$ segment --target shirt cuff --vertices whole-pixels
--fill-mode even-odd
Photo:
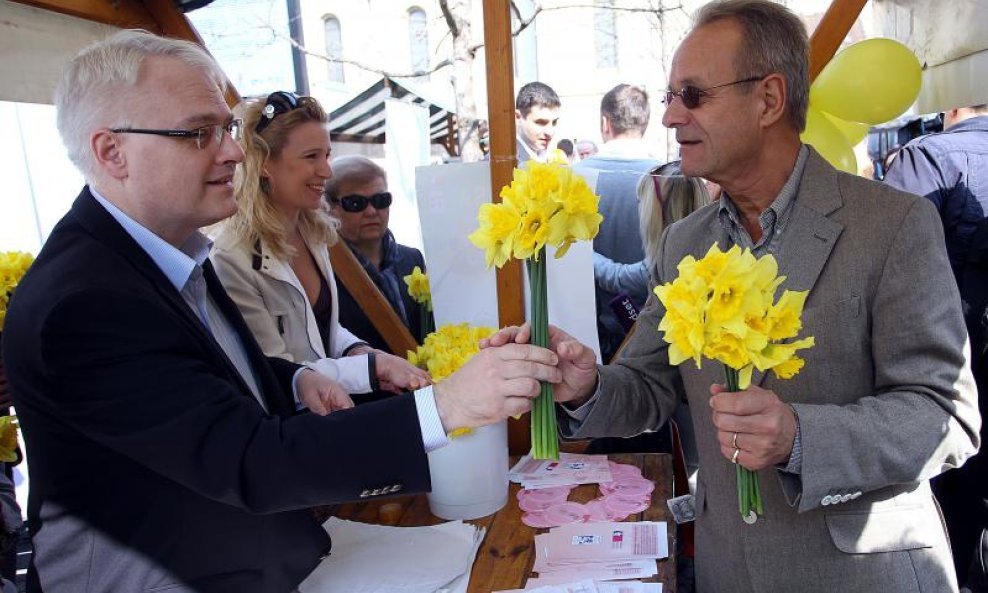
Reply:
[[[314,371],[315,370],[305,366],[301,366],[293,375],[292,380],[292,389],[295,406],[296,411],[302,410],[305,407],[300,398],[297,382],[302,372],[307,371]]]
[[[448,443],[448,438],[442,424],[438,411],[432,385],[414,391],[415,403],[425,451],[427,453],[442,447]]]
[[[801,475],[802,461],[801,433],[798,415],[793,408],[793,412],[796,423],[796,430],[792,449],[789,460],[785,467],[780,469],[787,473]]]
[[[590,413],[594,405],[599,398],[601,392],[599,371],[598,370],[597,384],[594,392],[588,400],[576,408],[572,408],[568,403],[563,403],[559,406],[563,412],[573,420],[582,423]]]

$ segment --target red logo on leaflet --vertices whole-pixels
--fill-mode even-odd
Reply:
[[[618,548],[622,547],[623,543],[623,531],[617,530],[612,532],[612,548]]]
[[[545,471],[550,472],[554,470],[558,467],[559,467],[559,462],[550,462],[546,467]]]

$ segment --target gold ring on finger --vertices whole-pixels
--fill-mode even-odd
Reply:
[[[734,432],[733,435],[732,442],[732,446],[736,449],[738,449],[738,432]]]
[[[741,450],[739,448],[735,448],[733,454],[731,458],[731,462],[734,464],[738,464],[738,458]]]

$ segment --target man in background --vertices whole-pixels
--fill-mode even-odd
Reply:
[[[599,208],[603,218],[598,234],[593,241],[594,251],[618,263],[627,264],[638,262],[645,258],[639,231],[639,214],[636,188],[642,175],[660,164],[650,153],[643,139],[650,117],[649,99],[645,89],[627,84],[619,84],[604,95],[600,105],[600,129],[604,143],[598,153],[580,161],[574,165],[574,171],[597,174],[595,192],[600,197]],[[598,284],[596,288],[596,306],[599,343],[604,362],[609,361],[625,337],[624,326],[611,306],[611,301],[622,296],[604,289]],[[644,291],[627,295],[638,310],[642,309],[648,293]]]
[[[517,158],[519,165],[528,160],[545,162],[548,149],[559,121],[559,113],[561,102],[556,92],[546,84],[539,82],[531,82],[521,88],[516,98],[516,108]]]
[[[982,415],[988,407],[988,104],[948,110],[944,118],[945,131],[913,139],[899,151],[885,179],[889,185],[926,198],[936,206],[943,226],[948,257],[965,306],[965,315],[971,342],[974,373],[979,387],[979,403]],[[941,504],[950,537],[959,582],[973,592],[988,592],[988,571],[985,566],[988,553],[988,457],[982,451],[962,467],[944,474],[934,481],[934,490]],[[982,441],[986,435],[984,423],[981,430]]]

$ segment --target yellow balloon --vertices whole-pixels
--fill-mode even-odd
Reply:
[[[894,40],[877,38],[856,43],[837,54],[818,76],[811,88],[811,102],[820,110],[847,121],[879,124],[895,118],[903,113],[915,101],[920,89],[922,76],[920,63],[914,54],[904,45]]]
[[[852,147],[857,145],[866,137],[870,128],[869,124],[846,121],[824,112],[823,116],[838,129]]]
[[[843,171],[854,174],[858,174],[855,154],[847,140],[837,127],[828,120],[826,116],[815,108],[810,108],[808,113],[806,130],[801,134],[801,141],[812,146],[833,166]]]

